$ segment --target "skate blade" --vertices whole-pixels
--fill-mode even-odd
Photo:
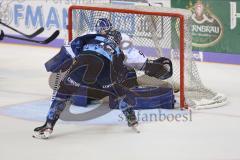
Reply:
[[[32,136],[33,138],[42,139],[48,139],[51,134],[50,132],[45,132],[42,134],[37,133],[39,132],[34,132]]]
[[[140,132],[137,127],[137,126],[138,125],[134,126],[131,127],[133,131],[139,134]]]
[[[48,139],[48,137],[42,136],[40,136],[32,135],[33,138],[40,139]]]

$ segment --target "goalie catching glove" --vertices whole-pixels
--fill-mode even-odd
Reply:
[[[172,63],[170,59],[163,57],[162,57],[155,60],[149,60],[147,59],[143,68],[143,71],[144,69],[146,75],[157,78],[163,80],[171,77],[173,73]]]

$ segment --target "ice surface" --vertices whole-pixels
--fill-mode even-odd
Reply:
[[[22,107],[26,106],[26,113],[32,114],[29,118],[8,116],[2,112],[0,114],[0,160],[23,160],[32,159],[36,160],[40,159],[49,160],[55,159],[60,160],[72,160],[76,159],[93,160],[119,160],[134,159],[138,160],[157,159],[184,159],[202,159],[217,160],[240,159],[240,130],[239,126],[240,122],[240,66],[234,65],[207,63],[198,64],[201,77],[204,83],[209,87],[218,92],[225,93],[228,97],[230,102],[224,107],[206,110],[194,111],[192,117],[192,121],[182,122],[172,122],[164,121],[160,122],[142,123],[139,128],[142,132],[138,135],[124,125],[116,123],[87,124],[61,123],[57,123],[53,136],[47,140],[39,140],[31,138],[32,130],[42,124],[42,116],[37,117],[39,114],[39,109],[34,116],[34,111],[30,104],[38,104],[47,105],[52,91],[48,86],[48,78],[49,74],[44,69],[44,62],[53,56],[59,50],[55,48],[48,48],[7,44],[1,43],[0,48],[0,110],[14,109],[9,111],[25,112]],[[41,112],[43,116],[46,112],[46,109]],[[107,122],[107,118],[103,121]]]

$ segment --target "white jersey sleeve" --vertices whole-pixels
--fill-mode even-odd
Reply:
[[[125,34],[122,34],[122,44],[121,42],[122,46],[121,47],[123,52],[125,56],[125,59],[124,64],[127,66],[132,67],[137,70],[141,70],[147,59],[147,58],[142,52],[137,49],[133,47],[129,36]]]

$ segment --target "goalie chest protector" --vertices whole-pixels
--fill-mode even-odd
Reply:
[[[126,96],[130,96],[130,97],[135,99],[136,103],[136,104],[134,107],[134,109],[138,110],[143,109],[154,109],[158,108],[169,109],[174,109],[174,105],[175,101],[174,97],[173,90],[172,88],[159,87],[155,87],[149,86],[147,87],[137,87],[130,89],[133,92],[135,92],[135,95],[134,93],[130,93]],[[114,97],[110,97],[109,99],[110,103],[109,101],[110,108],[114,109],[118,109],[118,100],[113,98]]]

